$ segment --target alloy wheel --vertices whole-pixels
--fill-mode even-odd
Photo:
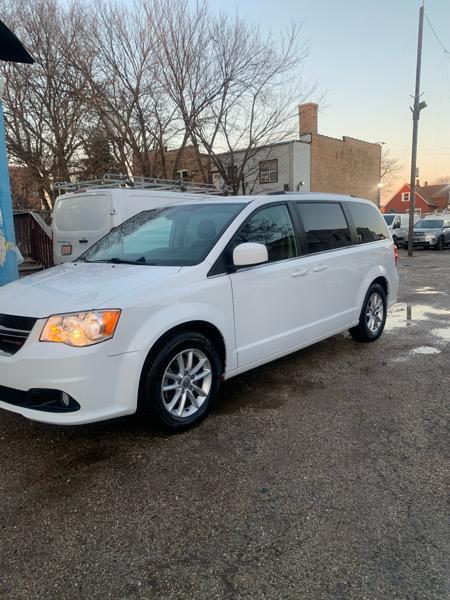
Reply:
[[[173,416],[180,418],[190,417],[198,411],[208,396],[212,381],[212,371],[211,364],[207,356],[200,349],[190,348],[180,352],[171,360],[164,373],[162,380],[161,394],[164,407]]]
[[[382,324],[384,317],[384,307],[383,300],[381,296],[378,292],[374,292],[369,298],[366,309],[366,321],[367,327],[372,334],[377,334]]]

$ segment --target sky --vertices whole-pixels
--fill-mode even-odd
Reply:
[[[250,22],[275,32],[286,29],[292,22],[302,23],[301,39],[309,44],[310,53],[305,66],[305,76],[317,81],[319,88],[325,92],[324,103],[319,114],[319,132],[334,137],[346,135],[373,142],[384,142],[392,157],[398,158],[403,167],[396,181],[383,192],[385,201],[405,181],[409,181],[411,154],[412,120],[410,109],[415,82],[418,24],[420,0],[240,0],[208,0],[212,10],[232,14],[236,12]],[[417,163],[421,183],[450,174],[450,28],[450,0],[425,0],[425,13],[449,53],[444,52],[427,22],[424,24],[421,90],[428,107],[421,112]]]

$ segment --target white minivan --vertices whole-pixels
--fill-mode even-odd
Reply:
[[[141,211],[178,202],[198,199],[198,195],[193,193],[114,187],[116,188],[89,187],[58,196],[55,202],[52,219],[53,251],[54,264],[58,265],[78,257],[94,243],[115,227]]]
[[[252,196],[195,200],[141,212],[107,234],[78,259],[7,285],[0,289],[0,407],[39,421],[61,424],[83,424],[141,411],[142,418],[150,418],[172,430],[184,429],[198,422],[210,408],[222,381],[348,329],[355,340],[373,343],[383,332],[388,307],[396,301],[398,285],[397,251],[383,218],[373,203],[347,196],[313,193],[287,193],[276,196]]]

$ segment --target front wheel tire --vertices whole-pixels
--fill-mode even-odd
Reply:
[[[435,248],[438,251],[440,251],[444,249],[444,239],[442,236],[438,238]]]
[[[204,334],[193,332],[183,332],[170,339],[149,362],[143,374],[143,384],[141,388],[140,409],[161,427],[172,431],[182,431],[199,423],[207,414],[218,391],[221,372],[221,359],[216,349]]]
[[[387,313],[387,299],[385,291],[381,285],[377,284],[372,284],[368,290],[362,308],[358,325],[350,329],[349,331],[354,340],[361,342],[372,342],[378,339],[381,335],[384,329]]]

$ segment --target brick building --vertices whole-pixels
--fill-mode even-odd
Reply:
[[[210,183],[210,159],[208,155],[203,153],[197,153],[193,145],[189,145],[181,149],[166,150],[162,156],[161,153],[150,153],[150,159],[154,176],[165,179],[179,178],[198,183]]]
[[[299,106],[299,139],[262,146],[252,151],[252,158],[247,162],[244,178],[247,193],[254,194],[285,190],[294,190],[328,192],[350,194],[377,201],[381,164],[381,148],[379,144],[372,143],[345,136],[341,140],[318,133],[318,105],[314,103],[307,103]],[[239,165],[240,156],[245,155],[243,151],[233,154],[234,165]],[[213,182],[221,184],[220,176],[213,172]],[[226,161],[227,153],[221,156]]]
[[[423,215],[450,209],[450,183],[435,185],[428,185],[427,181],[423,186],[417,185],[415,197],[415,209]],[[391,212],[402,213],[406,213],[409,211],[410,197],[410,184],[405,183],[392,197],[385,205],[383,209],[385,213]]]

